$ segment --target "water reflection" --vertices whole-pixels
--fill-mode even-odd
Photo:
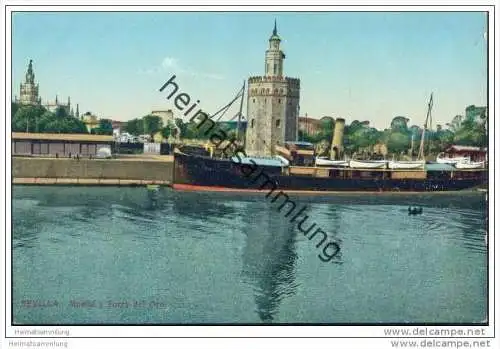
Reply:
[[[218,218],[226,216],[234,216],[235,212],[234,208],[223,200],[220,200],[217,196],[212,193],[200,193],[170,192],[172,196],[174,213],[183,216],[196,219],[207,219]]]
[[[310,240],[293,224],[262,196],[208,193],[181,193],[162,188],[157,194],[149,195],[146,188],[118,188],[14,187],[13,210],[13,294],[19,299],[32,295],[48,299],[64,299],[71,295],[101,299],[150,299],[155,294],[170,305],[167,313],[155,310],[83,311],[64,306],[51,313],[37,313],[14,306],[15,321],[25,323],[105,323],[181,323],[236,322],[310,323],[415,321],[428,322],[480,322],[487,314],[486,212],[476,197],[438,195],[432,198],[411,196],[367,196],[293,197],[299,206],[307,205],[308,226],[314,222],[328,234],[328,241],[341,241],[342,267],[320,260],[319,235]],[[424,208],[423,215],[408,217],[407,205],[421,204]]]
[[[456,235],[454,239],[461,241],[465,248],[472,252],[487,254],[487,242],[485,237],[487,234],[487,230],[488,224],[485,212],[465,210],[461,210],[455,217],[456,221],[460,224],[456,225],[460,227],[461,235]]]
[[[253,286],[257,313],[263,322],[273,322],[279,310],[279,305],[282,300],[295,294],[298,285],[295,281],[295,266],[297,258],[296,247],[296,231],[291,223],[271,206],[267,210],[262,210],[262,203],[248,203],[246,216],[245,214],[243,231],[247,238],[243,253],[243,272],[244,280]]]

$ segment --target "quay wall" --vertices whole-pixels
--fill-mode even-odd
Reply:
[[[134,180],[149,180],[167,182],[171,183],[173,178],[173,161],[149,161],[141,159],[82,159],[78,160],[74,159],[35,158],[12,157],[12,178],[54,178],[93,179]]]

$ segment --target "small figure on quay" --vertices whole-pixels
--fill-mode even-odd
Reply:
[[[408,209],[408,214],[411,215],[417,215],[422,214],[423,210],[423,208],[421,207],[415,207],[409,206]]]

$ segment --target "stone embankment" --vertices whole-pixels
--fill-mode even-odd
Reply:
[[[12,178],[13,184],[53,184],[76,185],[145,185],[150,184],[171,185],[173,177],[173,157],[133,157],[114,159],[90,159],[46,158],[12,157]]]

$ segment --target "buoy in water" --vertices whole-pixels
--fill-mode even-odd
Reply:
[[[409,206],[408,209],[408,214],[411,215],[417,215],[422,214],[423,210],[423,208],[421,207],[413,207]]]

